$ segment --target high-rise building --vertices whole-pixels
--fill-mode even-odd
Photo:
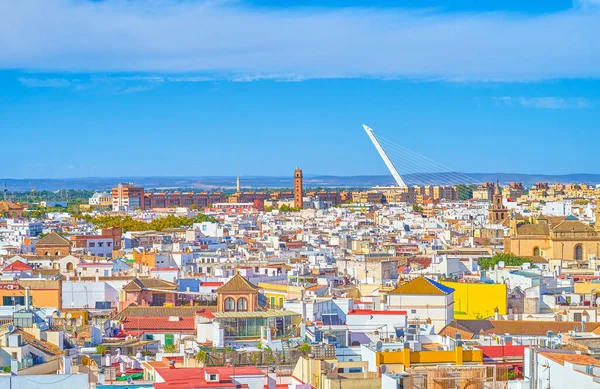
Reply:
[[[113,212],[132,210],[136,208],[143,209],[145,208],[144,195],[144,188],[135,187],[133,183],[120,183],[118,186],[112,189],[112,202]]]
[[[303,179],[302,170],[297,167],[294,173],[294,208],[301,209],[303,208]]]

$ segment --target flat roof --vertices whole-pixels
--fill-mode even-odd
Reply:
[[[282,317],[289,316],[301,316],[300,314],[295,312],[289,311],[264,311],[259,312],[214,312],[215,318],[258,318]]]

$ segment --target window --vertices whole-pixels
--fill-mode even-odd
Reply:
[[[110,247],[111,246],[111,242],[107,242],[107,247]]]
[[[153,306],[161,306],[165,304],[166,300],[166,295],[164,294],[152,294],[152,300],[150,305]]]
[[[229,311],[235,311],[235,302],[233,298],[229,297],[225,299],[224,304],[224,311],[228,312]]]
[[[89,242],[89,247],[95,247],[95,243],[93,242]]]
[[[533,255],[536,256],[540,256],[540,251],[539,247],[535,247],[533,250]]]
[[[417,312],[417,310],[415,309],[411,309],[411,314],[416,314]]]
[[[173,345],[174,343],[174,335],[172,334],[168,334],[168,333],[164,335],[165,341],[165,345]]]
[[[243,312],[248,311],[248,301],[246,298],[242,297],[243,298],[239,298],[237,302],[237,311]]]
[[[579,244],[575,246],[575,252],[574,254],[575,260],[582,260],[583,258],[583,248],[581,244]]]
[[[270,299],[270,303],[271,307],[274,307],[275,305],[275,297],[271,297]]]
[[[104,270],[104,277],[108,277],[109,275],[109,271],[108,270]]]
[[[24,306],[25,304],[25,297],[23,296],[4,296],[3,299],[3,306],[12,306],[19,305]],[[29,296],[29,304],[32,305],[32,296]]]
[[[573,316],[573,320],[576,322],[581,322],[582,320],[582,313],[574,313]]]

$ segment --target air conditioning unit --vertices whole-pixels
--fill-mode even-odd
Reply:
[[[413,334],[407,334],[405,340],[408,342],[416,341],[416,336]]]

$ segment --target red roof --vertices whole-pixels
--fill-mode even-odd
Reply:
[[[123,321],[124,331],[132,331],[141,330],[158,332],[168,330],[190,331],[194,331],[194,317],[182,317],[177,321],[169,321],[169,317],[128,317]]]
[[[379,310],[361,309],[353,309],[349,311],[347,315],[407,315],[407,311],[393,310],[389,310],[383,311]]]
[[[225,283],[221,282],[201,282],[200,286],[221,286]]]
[[[29,271],[33,270],[30,266],[18,260],[16,260],[16,261],[11,264],[10,264],[3,269],[4,272],[14,272],[25,271]]]
[[[265,377],[264,373],[254,366],[247,366],[245,367],[229,367],[193,368],[174,368],[176,369],[164,368],[156,369],[156,373],[164,379],[165,383],[154,383],[154,389],[181,389],[204,388],[237,388],[231,377],[240,376],[256,376]],[[205,371],[210,374],[219,374],[219,382],[207,382],[205,378]],[[247,388],[247,385],[242,385],[237,387]]]
[[[202,309],[196,312],[197,317],[198,316],[201,316],[206,318],[211,319],[215,317],[212,311],[206,309]]]

